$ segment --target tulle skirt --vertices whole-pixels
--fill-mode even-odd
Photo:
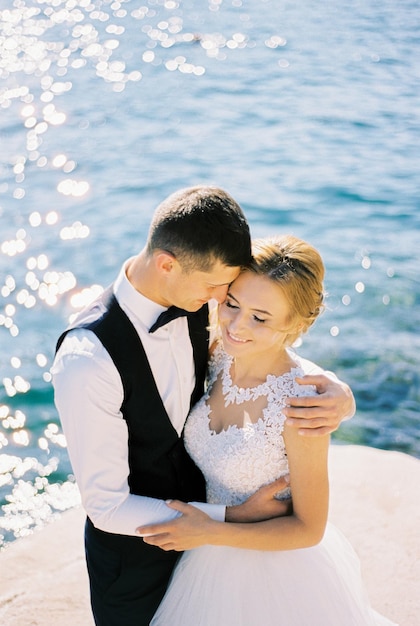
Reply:
[[[338,529],[329,524],[322,542],[315,547],[290,551],[267,552],[215,546],[204,546],[184,553],[175,570],[166,594],[150,626],[397,626],[392,622],[371,609],[361,578],[359,561],[352,547]]]

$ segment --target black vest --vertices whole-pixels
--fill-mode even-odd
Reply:
[[[100,300],[107,310],[94,322],[77,326],[73,328],[85,328],[94,332],[110,355],[121,377],[124,391],[124,397],[121,410],[128,427],[129,481],[130,493],[164,499],[179,499],[185,501],[205,501],[205,489],[203,476],[185,451],[184,444],[171,423],[160,396],[143,346],[134,327],[109,288],[102,295]],[[208,352],[208,308],[206,304],[202,309],[195,313],[188,314],[188,327],[194,355],[196,382],[191,398],[191,406],[203,395]],[[57,351],[60,346],[70,327],[60,337],[57,344]]]

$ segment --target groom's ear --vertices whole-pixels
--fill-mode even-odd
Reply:
[[[154,254],[154,261],[156,270],[161,274],[165,274],[167,275],[174,271],[179,264],[173,254],[164,250],[160,250]]]

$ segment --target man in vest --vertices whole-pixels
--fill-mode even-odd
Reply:
[[[136,533],[137,527],[173,519],[178,514],[164,503],[168,498],[189,502],[216,519],[230,521],[253,520],[273,516],[273,494],[266,490],[260,497],[233,509],[205,503],[204,479],[185,451],[182,436],[184,424],[190,408],[203,394],[209,340],[208,321],[208,301],[224,301],[229,285],[249,262],[251,253],[249,228],[241,209],[231,196],[219,188],[199,186],[175,192],[159,205],[153,218],[145,248],[124,264],[116,281],[99,299],[79,315],[77,322],[60,337],[52,370],[56,404],[67,440],[69,455],[87,515],[85,543],[93,613],[97,626],[147,626],[163,595],[178,555],[147,544]],[[308,384],[315,384],[320,394],[305,408],[290,400],[289,417],[309,432],[330,432],[354,412],[354,399],[347,385],[322,374],[307,377]],[[285,514],[288,506],[276,501],[277,515]]]

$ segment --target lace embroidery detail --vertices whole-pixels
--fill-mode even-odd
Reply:
[[[232,380],[230,375],[230,371],[233,360],[232,356],[226,354],[225,362],[222,371],[222,389],[224,397],[224,406],[227,407],[232,403],[240,404],[244,402],[252,400],[253,401],[262,396],[268,396],[271,390],[272,385],[276,383],[276,377],[273,375],[268,375],[265,382],[257,386],[249,388],[242,388],[232,384]]]
[[[239,504],[245,500],[260,487],[288,473],[287,457],[283,437],[285,399],[290,396],[314,395],[315,390],[309,386],[299,386],[295,381],[296,376],[303,375],[302,367],[297,367],[279,377],[269,376],[266,382],[261,385],[267,398],[267,404],[257,422],[247,424],[243,428],[233,425],[218,433],[210,429],[210,408],[207,402],[211,388],[218,376],[229,364],[229,357],[219,345],[210,361],[207,392],[191,411],[185,429],[185,443],[187,450],[206,478],[207,498],[208,502],[225,504],[229,506]]]

